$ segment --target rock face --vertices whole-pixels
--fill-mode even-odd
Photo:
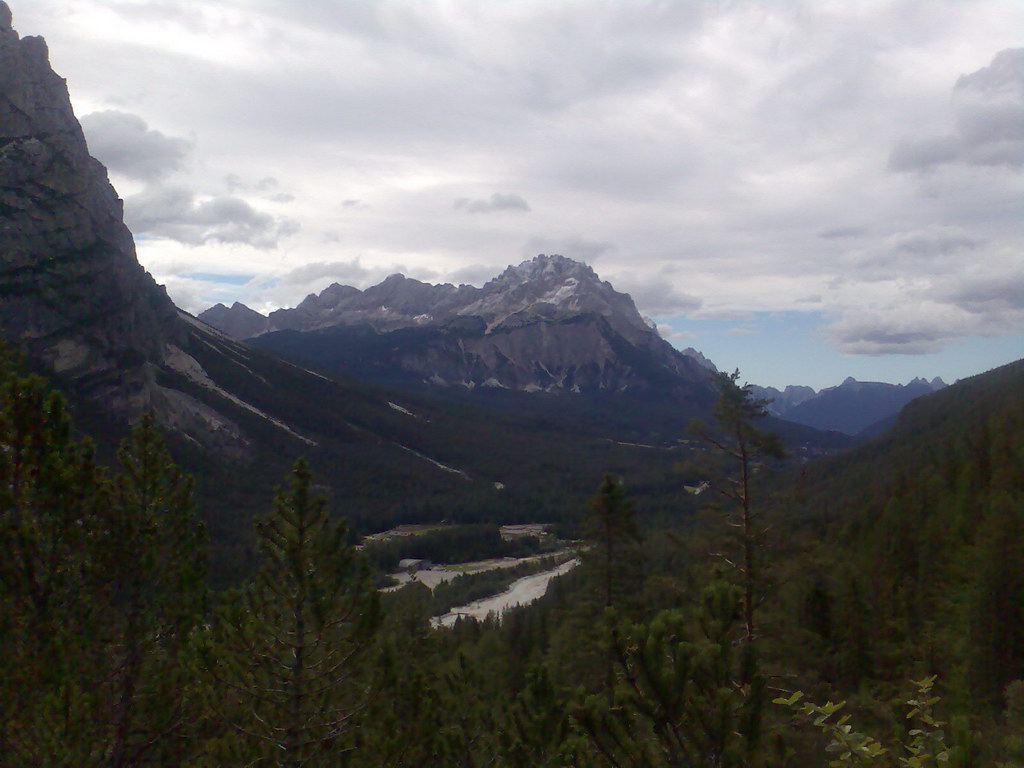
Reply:
[[[718,369],[712,361],[700,352],[690,346],[682,350],[682,354],[692,358],[705,368],[713,372],[717,373]]]
[[[137,412],[148,407],[155,392],[154,367],[162,362],[166,343],[181,343],[183,334],[174,305],[136,261],[133,239],[122,219],[122,205],[99,162],[90,157],[82,131],[72,111],[65,82],[50,69],[46,44],[39,36],[21,39],[11,27],[10,9],[0,0],[0,279],[0,332],[92,396],[110,402],[115,408]]]
[[[203,321],[238,339],[284,329],[307,331],[341,325],[367,325],[382,333],[402,328],[445,325],[461,317],[482,318],[488,333],[507,324],[518,325],[533,319],[563,319],[584,314],[602,315],[616,331],[630,339],[646,338],[653,330],[641,317],[629,296],[615,291],[609,283],[602,281],[589,266],[560,255],[542,255],[516,266],[510,266],[500,275],[479,288],[469,285],[432,285],[397,274],[364,291],[334,283],[319,294],[310,294],[296,308],[276,310],[261,322],[262,315],[237,302],[229,309],[219,304],[198,315]]]
[[[198,487],[214,547],[213,562],[238,562],[249,515],[264,506],[297,457],[304,456],[363,531],[376,530],[412,500],[427,499],[441,516],[456,508],[523,510],[543,496],[554,509],[579,507],[592,492],[591,473],[610,465],[624,472],[647,466],[649,453],[631,444],[658,438],[673,443],[691,415],[707,414],[714,396],[698,364],[674,351],[642,323],[628,298],[611,290],[584,266],[547,256],[508,271],[484,288],[431,286],[397,276],[366,292],[338,285],[273,318],[277,328],[314,327],[318,330],[266,332],[259,340],[290,337],[320,341],[341,329],[349,339],[370,338],[366,359],[422,376],[442,360],[448,381],[513,386],[650,387],[660,376],[674,387],[696,370],[692,411],[682,410],[677,399],[650,415],[639,412],[658,398],[549,398],[498,394],[499,406],[516,401],[490,420],[483,409],[416,395],[407,398],[315,374],[243,344],[176,309],[136,260],[132,238],[122,221],[121,204],[102,166],[90,156],[63,82],[49,67],[45,43],[37,38],[22,39],[11,29],[9,7],[0,0],[0,334],[58,380],[73,406],[76,422],[109,455],[128,420],[150,411],[160,420],[183,467],[201,477]],[[269,328],[271,321],[238,305],[217,310],[223,317],[239,319],[232,332],[246,336]],[[548,363],[539,364],[536,349],[548,350]],[[519,407],[525,400],[536,407],[539,416]],[[606,400],[615,401],[601,412],[592,409]],[[356,324],[330,325],[339,316]]]
[[[63,383],[70,395],[122,423],[150,411],[164,427],[199,445],[237,457],[247,453],[249,442],[234,420],[224,415],[223,404],[232,398],[214,383],[188,351],[202,345],[194,319],[177,310],[164,291],[137,262],[133,238],[123,222],[122,203],[110,183],[105,168],[90,156],[80,125],[73,114],[65,81],[50,69],[46,44],[40,37],[21,38],[12,28],[9,6],[0,0],[0,299],[0,335]]]
[[[669,388],[681,383],[708,389],[711,378],[707,360],[678,352],[641,318],[631,298],[600,279],[589,266],[559,255],[543,255],[509,268],[483,286],[431,285],[396,274],[364,291],[334,284],[318,295],[310,295],[296,309],[282,309],[270,314],[263,331],[251,332],[262,325],[244,305],[210,308],[199,318],[230,335],[241,326],[262,348],[352,375],[395,383],[405,379],[446,386],[503,388],[518,391],[581,391]],[[282,330],[301,331],[300,335],[273,332]]]
[[[236,301],[230,308],[219,303],[202,313],[201,319],[209,325],[236,339],[245,339],[260,335],[268,330],[269,324],[268,318]]]
[[[792,385],[787,386],[781,391],[773,387],[762,387],[754,385],[751,389],[756,398],[770,401],[765,408],[773,415],[783,417],[789,411],[801,403],[812,398],[817,394],[814,389],[808,386]]]

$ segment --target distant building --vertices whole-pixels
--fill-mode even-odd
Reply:
[[[507,541],[514,539],[528,536],[532,536],[540,538],[546,534],[549,524],[539,523],[531,523],[528,524],[504,525],[500,526],[500,534],[502,538]]]
[[[421,570],[425,570],[431,568],[433,564],[430,560],[424,559],[414,559],[410,558],[400,560],[398,564],[398,571],[401,572],[413,573]]]

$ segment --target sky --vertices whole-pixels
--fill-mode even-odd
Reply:
[[[334,282],[365,288],[396,272],[425,281],[481,284],[507,267],[544,252],[581,259],[634,301],[675,347],[695,347],[723,368],[764,386],[834,386],[846,378],[904,383],[915,376],[955,381],[1024,356],[1024,4],[1016,0],[719,0],[9,0],[19,34],[45,36],[54,69],[65,78],[92,152],[107,166],[144,265],[182,308],[196,313],[215,303],[240,301],[262,312],[294,304]]]

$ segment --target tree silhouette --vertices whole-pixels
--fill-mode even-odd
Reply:
[[[208,666],[218,684],[219,694],[213,705],[239,736],[224,749],[231,758],[248,761],[262,758],[267,764],[284,767],[338,765],[344,737],[356,727],[356,717],[365,703],[367,691],[358,663],[378,623],[378,601],[363,560],[346,542],[345,526],[329,522],[325,499],[311,495],[312,478],[305,460],[299,460],[293,468],[289,490],[277,493],[272,512],[255,526],[262,561],[254,579],[223,608],[208,655]]]

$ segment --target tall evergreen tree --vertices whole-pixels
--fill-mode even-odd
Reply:
[[[762,431],[755,426],[756,421],[767,415],[765,408],[767,401],[755,398],[749,385],[738,385],[739,371],[719,375],[719,396],[714,409],[715,429],[695,419],[690,429],[703,439],[724,463],[722,474],[712,479],[712,488],[726,500],[725,519],[738,553],[725,552],[721,555],[739,576],[743,592],[743,622],[747,642],[753,642],[757,635],[756,610],[763,597],[764,587],[761,558],[767,530],[763,520],[764,508],[756,503],[754,489],[754,476],[760,462],[767,458],[781,458],[784,454],[781,442],[776,435]]]
[[[41,378],[19,376],[6,367],[0,374],[0,445],[0,601],[0,707],[0,763],[12,765],[70,765],[121,766],[180,762],[182,752],[172,744],[185,719],[183,701],[190,691],[183,657],[191,630],[199,616],[206,555],[202,533],[193,516],[189,482],[174,468],[150,419],[144,420],[119,452],[123,471],[110,479],[94,467],[91,447],[76,440],[61,396],[49,392]]]
[[[95,570],[90,554],[99,527],[100,483],[90,447],[75,441],[63,398],[49,391],[40,377],[18,375],[6,353],[0,351],[0,510],[0,704],[0,763],[15,765],[81,765],[94,763],[99,754],[93,732],[100,702],[93,685],[100,677],[87,653],[95,650],[96,607],[93,598]]]
[[[583,559],[590,569],[605,624],[605,677],[604,686],[607,697],[611,700],[614,684],[614,648],[616,641],[617,622],[613,609],[621,604],[628,593],[639,585],[639,536],[634,509],[627,499],[622,485],[609,474],[605,474],[582,522],[582,535],[589,547],[583,552]]]
[[[100,541],[97,550],[98,580],[103,602],[101,631],[107,642],[107,664],[110,670],[103,692],[109,707],[110,736],[104,764],[117,768],[153,763],[181,762],[183,754],[179,739],[186,725],[199,716],[194,709],[194,672],[189,662],[193,647],[193,632],[202,616],[205,591],[206,538],[202,525],[197,521],[192,500],[192,482],[175,467],[151,417],[143,417],[118,453],[121,471],[112,479],[107,503],[101,515]]]
[[[628,500],[621,484],[609,474],[605,474],[595,495],[591,500],[581,525],[581,534],[590,547],[583,554],[584,560],[589,563],[596,577],[595,584],[602,607],[609,608],[621,601],[631,586],[635,586],[638,564],[639,533],[636,522],[634,509]]]
[[[312,496],[310,471],[304,459],[295,464],[289,489],[278,493],[271,513],[256,524],[261,560],[255,579],[222,610],[208,655],[208,666],[220,688],[213,705],[238,736],[223,746],[222,760],[289,768],[342,765],[346,738],[353,730],[368,693],[359,664],[378,622],[378,601],[364,561],[346,542],[345,525],[329,522],[325,498]]]
[[[443,704],[440,666],[443,652],[439,652],[439,636],[430,628],[431,590],[421,582],[416,582],[383,596],[383,620],[378,634],[372,667],[374,675],[371,696],[365,713],[363,726],[358,731],[353,765],[368,768],[411,768],[442,764],[444,748],[443,725],[449,712]]]

